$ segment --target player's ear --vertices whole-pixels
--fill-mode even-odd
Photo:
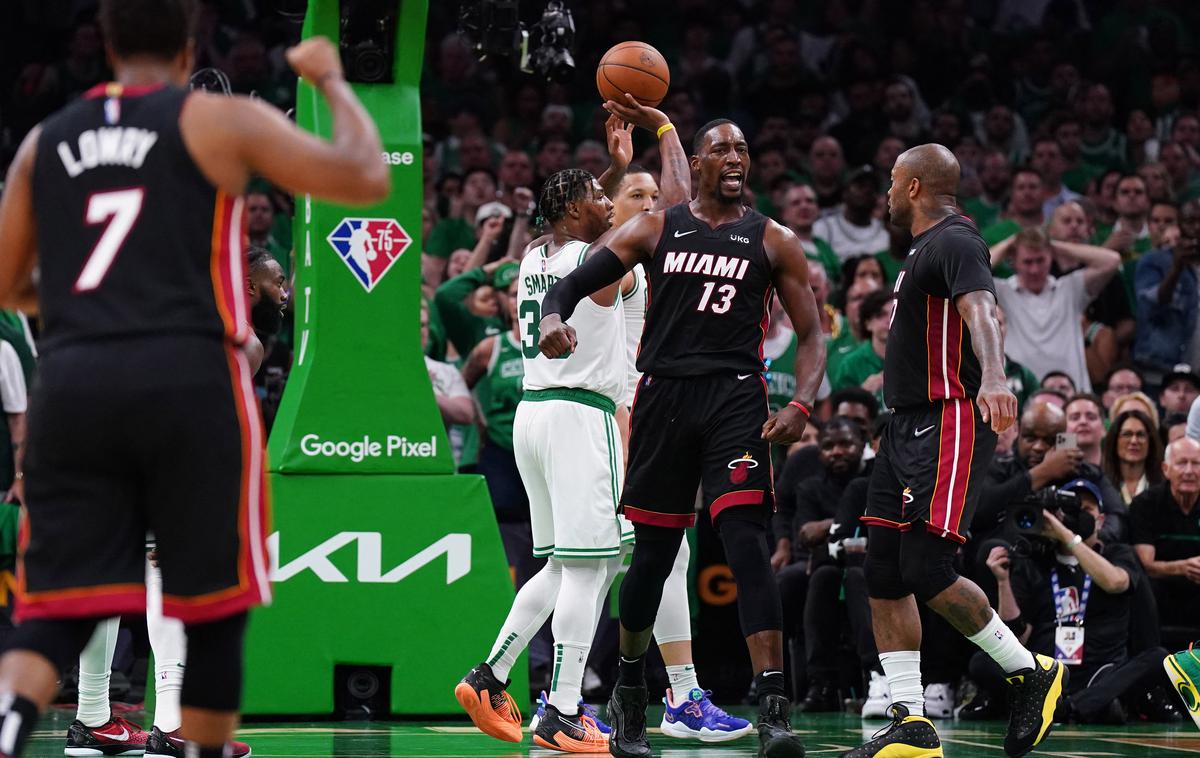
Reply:
[[[921,186],[920,179],[916,177],[912,177],[910,180],[908,193],[910,198],[914,198],[919,194]]]
[[[700,164],[701,160],[698,155],[691,155],[689,161],[690,167],[693,172],[698,174],[700,169]]]

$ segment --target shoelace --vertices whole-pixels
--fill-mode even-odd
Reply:
[[[704,698],[700,705],[702,712],[706,717],[710,715],[717,719],[723,718],[727,718],[729,714],[717,706],[710,700],[712,691],[708,690],[704,690]]]
[[[580,723],[584,726],[585,732],[585,738],[600,739],[607,739],[599,728],[594,717],[586,713],[581,710]]]
[[[904,722],[904,717],[899,716],[897,713],[893,713],[892,717],[892,723],[882,727],[873,734],[871,739],[872,741],[885,735],[894,729],[899,727]]]

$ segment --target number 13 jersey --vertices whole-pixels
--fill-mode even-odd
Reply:
[[[693,215],[685,202],[665,211],[664,228],[652,260],[646,263],[648,286],[646,319],[636,366],[644,374],[677,377],[687,377],[725,373],[759,373],[764,370],[763,343],[769,324],[770,299],[773,293],[772,270],[762,241],[768,217],[748,208],[743,217],[713,229]]]
[[[227,196],[209,183],[192,160],[180,133],[179,118],[190,92],[176,87],[125,87],[102,83],[43,123],[31,178],[40,265],[39,296],[43,325],[43,351],[64,344],[97,339],[166,334],[197,334],[243,342],[250,331],[245,282],[241,199]]]
[[[578,388],[598,393],[617,403],[622,402],[627,376],[627,359],[622,299],[619,293],[611,306],[600,306],[588,296],[581,300],[567,323],[576,330],[578,343],[575,351],[563,358],[549,359],[538,351],[542,301],[552,285],[575,270],[584,261],[588,245],[578,241],[570,241],[549,256],[547,244],[530,252],[521,261],[517,294],[522,350],[525,361],[524,390]]]

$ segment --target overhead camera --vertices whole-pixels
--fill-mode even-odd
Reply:
[[[469,41],[473,50],[481,60],[491,55],[505,57],[518,53],[520,70],[557,82],[568,82],[574,74],[575,64],[571,51],[574,42],[575,30],[573,16],[562,0],[550,0],[538,22],[528,29],[519,20],[518,0],[479,0],[462,6],[459,17],[459,30]]]
[[[347,81],[361,83],[389,83],[394,81],[394,40],[399,4],[388,0],[339,0],[340,11],[339,22],[340,31],[339,50]]]

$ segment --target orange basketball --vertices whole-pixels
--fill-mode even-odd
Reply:
[[[599,63],[596,74],[597,86],[602,99],[625,103],[624,93],[629,93],[642,105],[654,107],[662,101],[668,91],[670,80],[670,73],[665,59],[655,48],[643,42],[631,41],[617,44],[607,51]]]

